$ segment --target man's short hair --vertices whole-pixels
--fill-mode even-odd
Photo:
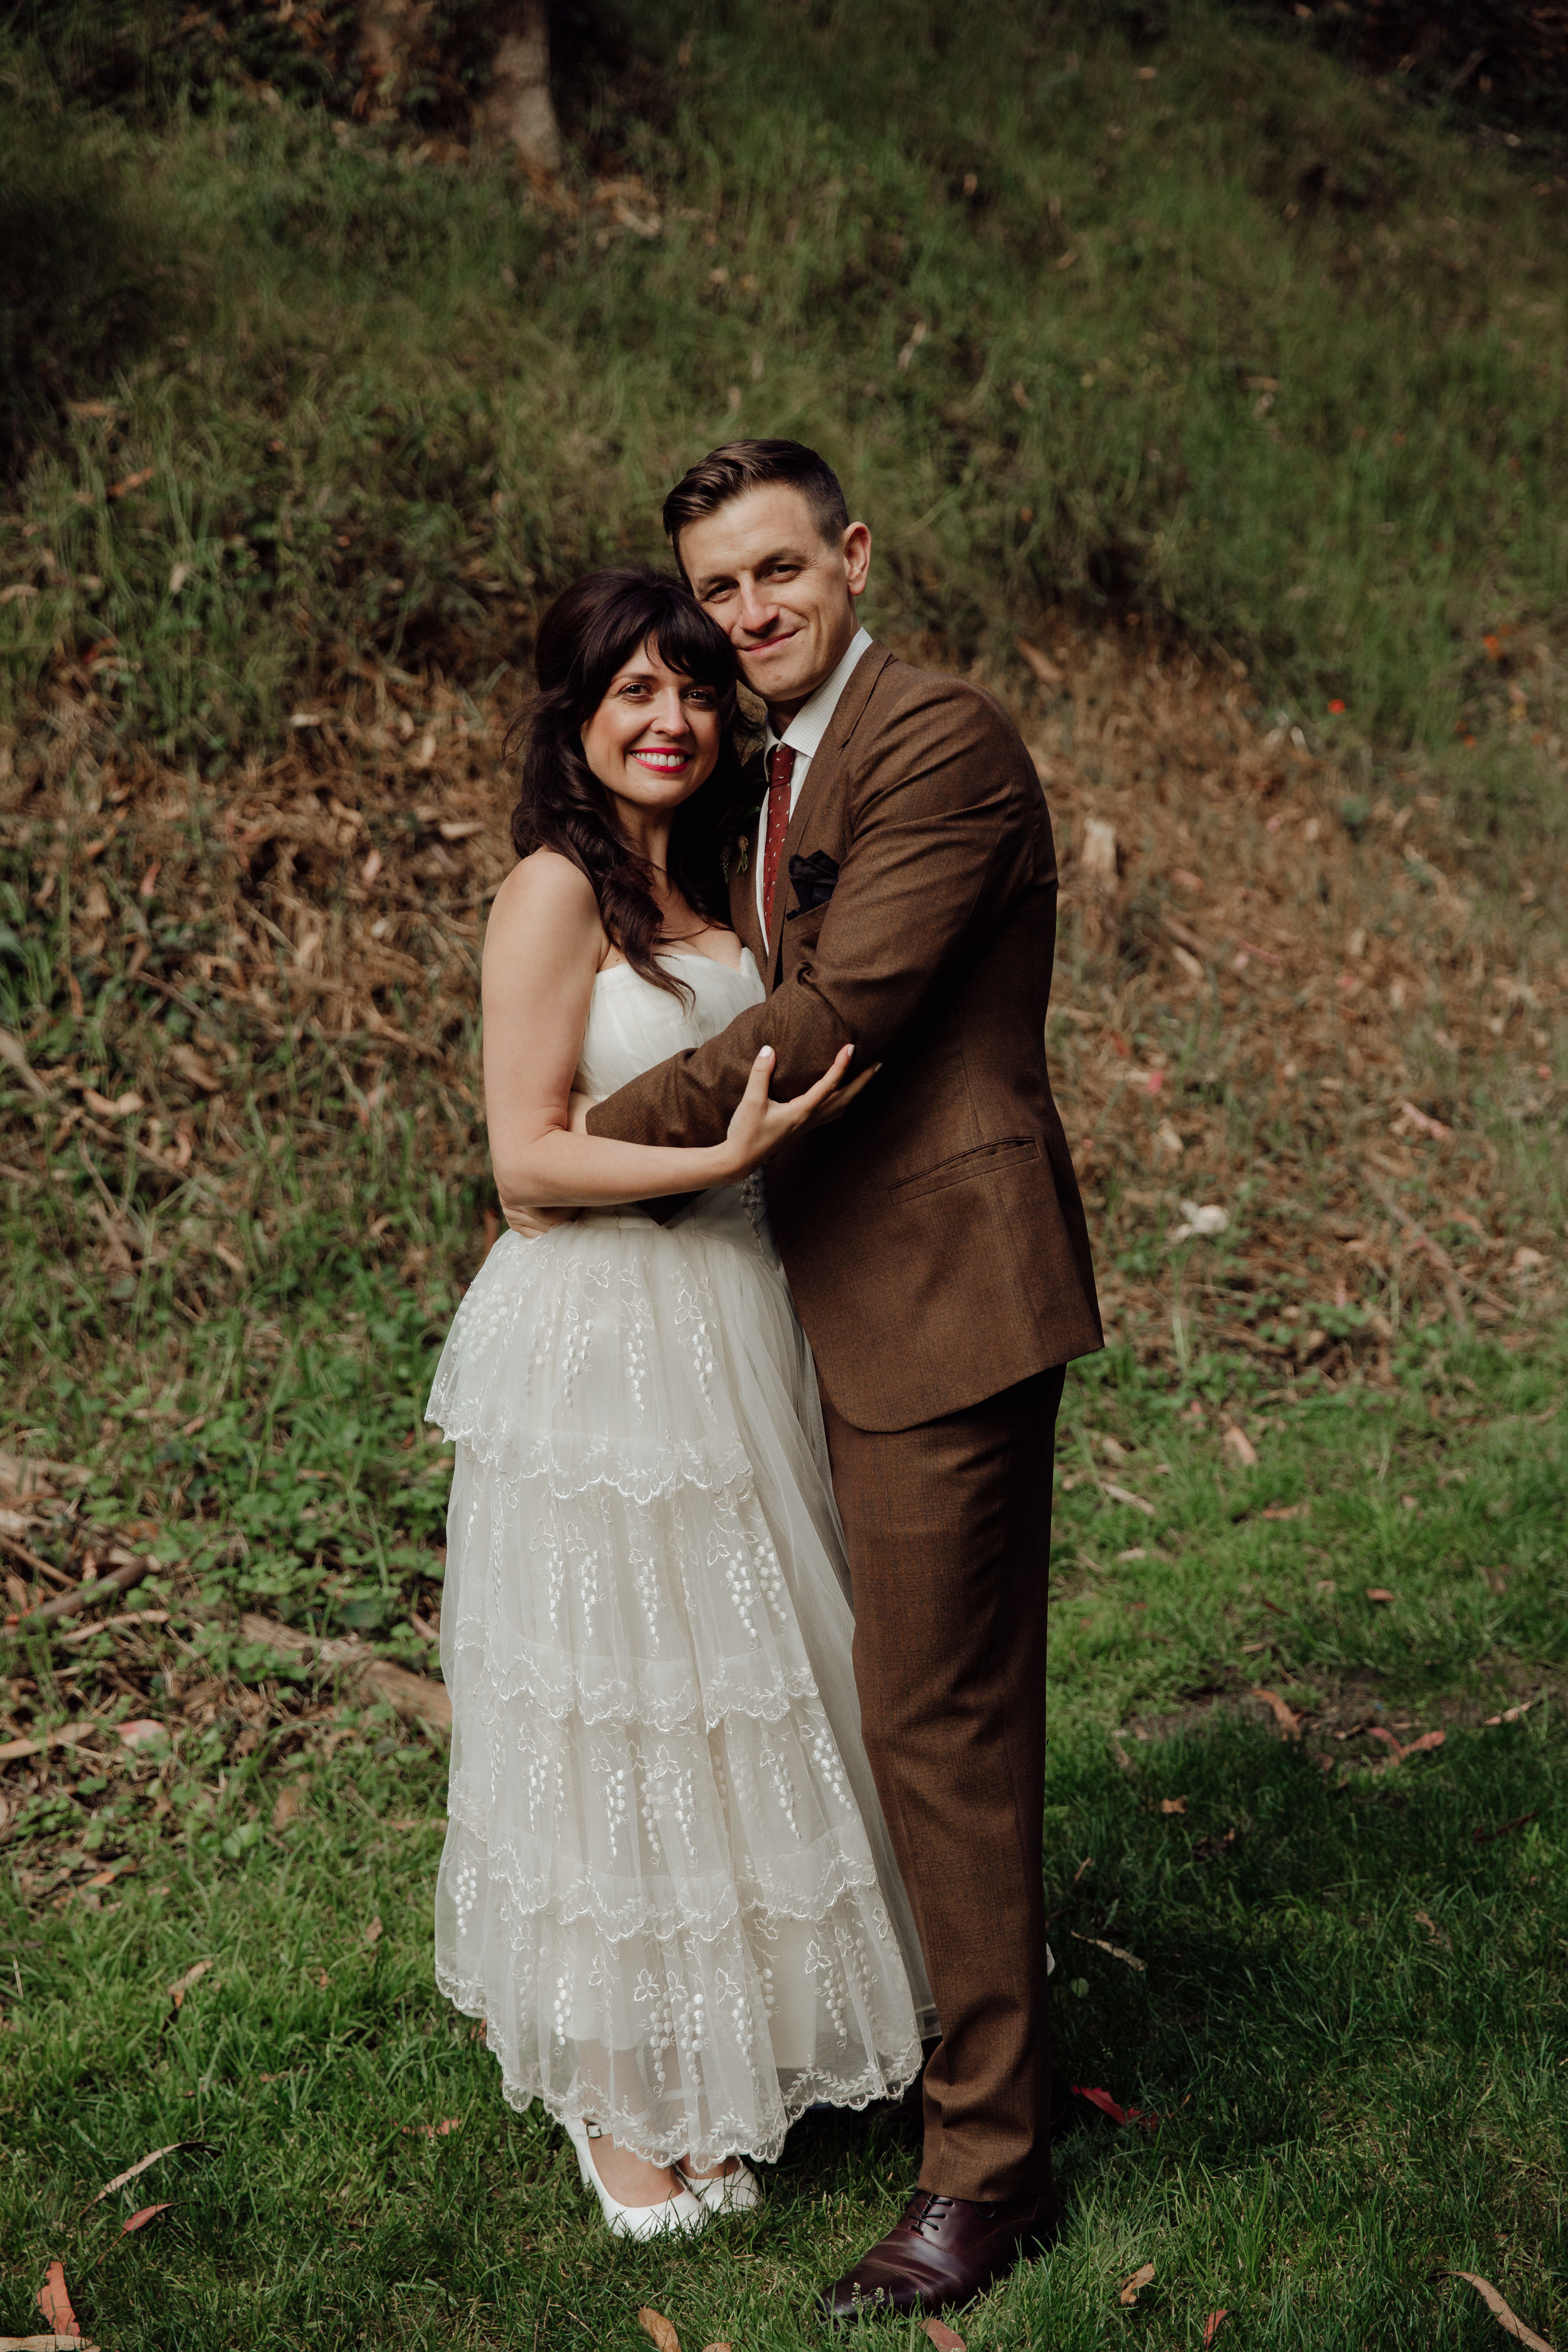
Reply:
[[[667,497],[662,509],[663,526],[679,556],[679,535],[684,529],[753,488],[782,483],[801,491],[826,541],[839,540],[850,520],[840,479],[820,456],[803,445],[788,439],[752,439],[721,446],[690,468]]]

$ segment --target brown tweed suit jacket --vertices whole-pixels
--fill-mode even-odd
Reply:
[[[776,1238],[825,1392],[846,1422],[867,1431],[897,1431],[956,1412],[1103,1344],[1084,1213],[1047,1068],[1044,1035],[1052,968],[1058,879],[1049,819],[1032,762],[1012,723],[986,694],[964,681],[912,668],[873,644],[855,669],[806,774],[785,843],[771,942],[761,940],[755,910],[756,825],[730,873],[732,921],[763,972],[768,999],[712,1040],[651,1070],[594,1108],[589,1130],[643,1144],[709,1145],[721,1139],[761,1045],[776,1050],[775,1097],[791,1097],[816,1079],[847,1039],[856,1044],[854,1069],[880,1062],[880,1073],[843,1118],[796,1140],[767,1167],[767,1196]]]

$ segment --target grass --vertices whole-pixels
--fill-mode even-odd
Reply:
[[[1479,2346],[1493,2324],[1436,2271],[1479,2271],[1547,2333],[1562,2309],[1563,1814],[1561,1356],[1429,1334],[1402,1355],[1397,1386],[1249,1417],[1263,1459],[1243,1470],[1202,1408],[1202,1376],[1176,1391],[1122,1355],[1074,1373],[1061,1433],[1047,1875],[1055,1916],[1057,2029],[1068,2075],[1168,2118],[1155,2133],[1085,2116],[1061,2154],[1070,2214],[1062,2249],[964,2323],[972,2346],[1196,2343],[1205,2314],[1224,2306],[1237,2346]],[[50,1681],[47,1648],[12,1648],[12,1692],[49,1717],[178,1712],[182,1691],[205,1700],[178,1738],[109,1764],[61,1753],[10,1831],[13,1974],[5,2000],[0,2326],[23,2333],[47,2261],[61,2256],[87,2331],[121,2352],[215,2337],[234,2343],[637,2345],[639,2305],[666,2311],[689,2347],[724,2339],[749,2352],[810,2344],[809,2291],[892,2215],[919,2160],[908,2116],[810,2119],[794,2135],[762,2214],[676,2253],[616,2249],[593,2229],[557,2134],[501,2106],[493,2063],[430,1983],[429,1909],[441,1815],[442,1759],[383,1710],[317,1704],[239,1639],[227,1608],[289,1594],[300,1465],[328,1533],[388,1554],[441,1492],[403,1445],[417,1354],[307,1334],[268,1403],[289,1446],[244,1473],[231,1446],[208,1466],[251,1549],[151,1587],[173,1623],[72,1643],[73,1679]],[[98,2209],[87,2199],[143,2152],[200,2139]],[[120,1511],[146,1500],[147,1454],[120,1457]],[[1400,1763],[1368,1725],[1444,1742]],[[1282,1739],[1255,1683],[1300,1714],[1302,1737]],[[214,1963],[172,2019],[167,1988],[203,1958]],[[1156,2281],[1125,2315],[1116,2291],[1147,2260]],[[121,2243],[118,2221],[166,2197],[174,2209]],[[1154,1500],[1152,1518],[1102,1491],[1105,1477]],[[118,1857],[138,1865],[101,1893],[85,1885]],[[1139,1975],[1083,1936],[1146,1959]]]
[[[62,89],[12,29],[0,89],[13,254],[55,238],[9,311],[0,392],[31,436],[0,523],[8,737],[0,748],[0,1021],[33,1072],[0,1065],[5,1560],[14,1608],[125,1548],[158,1563],[115,1623],[0,1637],[5,1738],[95,1718],[95,1739],[0,1763],[0,2328],[27,2335],[51,2259],[107,2352],[221,2343],[644,2347],[639,2305],[733,2352],[811,2344],[809,2294],[895,2213],[919,2158],[907,2116],[805,2120],[759,2213],[683,2252],[637,2252],[600,2235],[552,2128],[501,2106],[493,2062],[433,1990],[429,1921],[444,1768],[434,1738],[242,1622],[249,1612],[429,1670],[447,1461],[417,1421],[435,1349],[485,1245],[473,998],[480,913],[499,875],[499,727],[541,598],[583,563],[653,548],[657,494],[688,458],[729,431],[796,431],[835,455],[879,531],[875,625],[997,680],[1048,764],[1070,896],[1052,1040],[1117,1339],[1069,1382],[1058,1470],[1047,1844],[1060,2054],[1069,2076],[1164,2118],[1119,2129],[1089,2108],[1062,2148],[1063,2245],[963,2323],[971,2347],[1194,2346],[1225,2308],[1224,2347],[1480,2347],[1496,2330],[1455,2270],[1489,2277],[1549,2338],[1568,2312],[1562,2217],[1564,1678],[1560,930],[1550,862],[1562,825],[1563,239],[1557,173],[1358,79],[1293,31],[1205,5],[1171,13],[798,9],[786,45],[750,0],[668,18],[635,2],[626,61],[578,88],[578,172],[553,205],[449,147],[207,86],[120,104],[113,78]],[[1094,910],[1075,865],[1087,816],[1115,824],[1124,884]],[[1234,1210],[1226,1235],[1172,1251],[1171,1201],[1189,1185]],[[1017,633],[1050,647],[1065,688],[1018,701]],[[103,2182],[172,2140],[197,2140],[95,2206]],[[1247,661],[1180,676],[1181,635]],[[1089,646],[1085,615],[1144,616]],[[1188,986],[1168,940],[1205,950]]]
[[[1141,39],[1093,11],[950,10],[902,0],[892,10],[814,9],[781,47],[754,7],[625,12],[637,70],[602,79],[580,145],[595,166],[546,205],[495,164],[221,89],[157,124],[66,106],[65,131],[157,211],[140,232],[147,289],[185,309],[149,353],[81,351],[67,415],[19,478],[0,545],[12,597],[0,613],[14,721],[42,678],[87,658],[125,730],[216,771],[277,738],[289,709],[370,659],[485,673],[513,659],[540,599],[578,569],[618,552],[656,554],[658,496],[684,463],[726,433],[795,432],[829,450],[879,532],[874,618],[883,629],[934,628],[959,656],[1005,646],[1043,594],[1137,606],[1250,655],[1263,692],[1313,721],[1336,698],[1366,741],[1450,746],[1461,726],[1502,760],[1502,797],[1556,806],[1553,757],[1518,735],[1482,635],[1511,628],[1554,660],[1563,615],[1564,198],[1548,166],[1403,106],[1283,27],[1200,6]],[[52,87],[37,53],[17,51],[11,115],[36,118]]]

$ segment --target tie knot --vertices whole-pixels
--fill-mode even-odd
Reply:
[[[775,746],[769,757],[768,772],[770,787],[786,789],[792,781],[796,754],[793,747],[781,743]]]

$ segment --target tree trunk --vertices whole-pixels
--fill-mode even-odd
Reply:
[[[514,0],[504,16],[494,59],[492,87],[475,111],[475,125],[481,137],[508,141],[530,169],[551,174],[560,172],[565,152],[551,95],[548,0]]]

